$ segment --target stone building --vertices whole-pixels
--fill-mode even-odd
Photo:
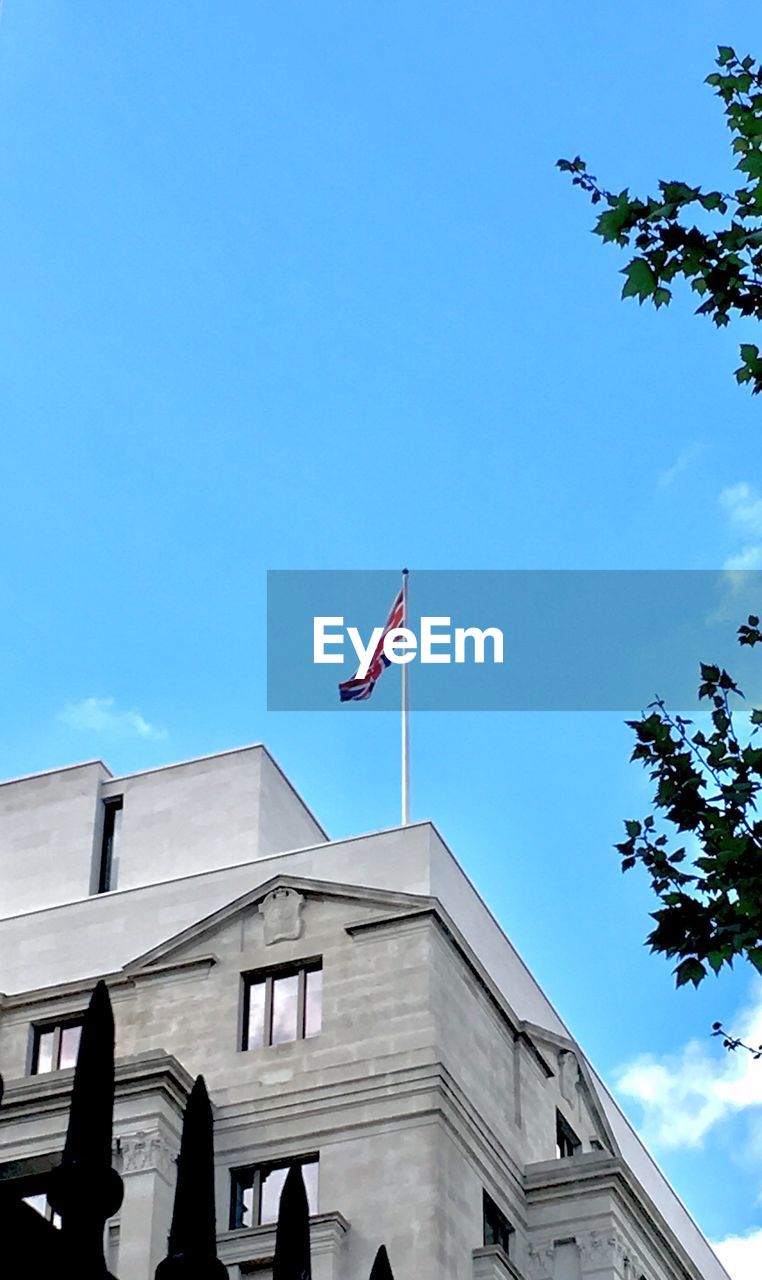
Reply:
[[[355,1280],[368,1274],[378,1243],[385,1242],[398,1280],[727,1280],[724,1269],[430,822],[332,842],[263,746],[256,746],[116,779],[100,760],[0,785],[0,1064],[7,1088],[0,1118],[0,1170],[44,1213],[46,1176],[62,1147],[79,1020],[96,978],[108,982],[117,1025],[115,1160],[126,1185],[123,1206],[108,1228],[108,1257],[120,1280],[149,1280],[166,1246],[181,1112],[193,1075],[204,1072],[215,1111],[219,1252],[233,1280],[252,1274],[266,1280],[274,1246],[274,1220],[285,1164],[299,1158],[310,1197],[314,1280]]]

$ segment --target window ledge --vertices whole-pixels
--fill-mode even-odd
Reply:
[[[473,1251],[473,1280],[523,1280],[521,1274],[502,1249],[496,1245],[479,1248]]]
[[[250,1268],[261,1267],[272,1262],[275,1246],[276,1225],[273,1223],[258,1227],[233,1229],[218,1234],[218,1255],[225,1265],[238,1264],[243,1274]],[[316,1255],[337,1253],[350,1225],[338,1211],[310,1216],[311,1251]]]

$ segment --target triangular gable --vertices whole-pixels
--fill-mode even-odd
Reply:
[[[158,945],[130,960],[122,969],[126,975],[166,962],[180,949],[214,931],[221,925],[252,909],[277,888],[287,888],[295,890],[307,897],[331,898],[356,902],[402,913],[410,909],[420,910],[421,906],[432,904],[433,900],[426,896],[376,889],[281,874],[272,877],[210,914],[200,919]]]
[[[584,1054],[577,1043],[571,1038],[545,1029],[530,1021],[523,1021],[522,1027],[533,1041],[543,1043],[557,1050],[565,1050],[573,1052],[579,1068],[583,1094],[587,1105],[595,1122],[614,1155],[620,1158],[622,1154],[598,1094],[597,1088]]]

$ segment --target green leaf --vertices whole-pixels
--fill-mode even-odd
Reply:
[[[691,982],[697,987],[705,976],[706,972],[705,966],[698,960],[694,958],[690,958],[681,962],[677,967],[675,971],[676,977],[676,985],[679,987]]]
[[[631,205],[624,192],[613,207],[603,212],[599,217],[593,232],[600,236],[605,243],[613,241],[617,241],[624,244],[627,240],[626,231],[630,226],[632,221],[631,212]]]
[[[724,213],[727,208],[726,203],[719,192],[710,192],[705,195],[700,197],[700,203],[705,210],[710,212],[718,209]]]
[[[747,173],[750,177],[758,179],[762,177],[762,152],[755,148],[755,149],[746,154],[736,167],[741,172]]]
[[[637,297],[641,303],[654,293],[657,287],[657,279],[649,263],[643,258],[634,258],[621,273],[627,277],[622,290],[622,298]]]

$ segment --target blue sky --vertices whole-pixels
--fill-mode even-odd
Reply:
[[[580,153],[611,187],[651,188],[660,176],[727,186],[731,179],[725,122],[704,80],[718,42],[762,54],[762,29],[751,5],[698,2],[512,6],[493,0],[360,4],[327,0],[102,3],[5,0],[0,21],[0,452],[2,777],[101,755],[119,772],[264,739],[335,836],[394,824],[398,814],[398,723],[393,715],[265,713],[265,570],[274,568],[714,568],[738,558],[761,565],[760,406],[732,383],[737,345],[752,329],[716,333],[683,299],[659,315],[619,302],[618,254],[590,237],[591,209],[554,169],[555,159]],[[422,714],[413,721],[413,816],[433,818],[603,1073],[624,1083],[620,1095],[706,1232],[715,1239],[762,1229],[762,1068],[752,1078],[705,1038],[715,1016],[752,1028],[762,1000],[748,973],[675,995],[666,964],[642,950],[649,896],[634,874],[622,879],[612,847],[622,820],[645,807],[645,783],[627,762],[630,740],[617,715]],[[667,1102],[681,1124],[664,1130],[665,1077],[689,1082]]]

